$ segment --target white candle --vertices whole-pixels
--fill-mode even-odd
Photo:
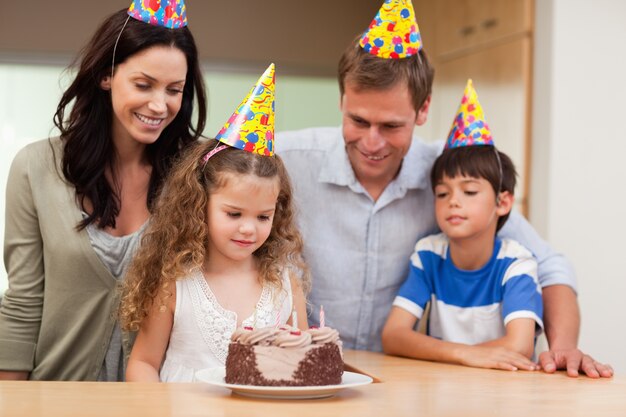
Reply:
[[[298,329],[297,313],[295,309],[292,314],[292,326],[293,328]]]

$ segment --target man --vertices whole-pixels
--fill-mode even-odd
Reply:
[[[339,64],[340,105],[343,118],[342,128],[317,128],[279,134],[276,148],[289,170],[299,208],[299,220],[305,243],[305,257],[312,270],[313,282],[310,300],[313,306],[310,322],[319,323],[318,310],[323,305],[327,323],[340,331],[345,347],[381,351],[381,331],[397,292],[407,275],[410,255],[418,239],[437,231],[429,175],[432,164],[441,150],[441,144],[429,145],[413,137],[414,128],[426,123],[430,102],[433,73],[423,48],[410,0],[392,0],[385,3],[365,34],[353,42],[344,53]],[[576,298],[574,273],[568,261],[543,241],[519,213],[513,213],[499,236],[513,238],[532,250],[539,262],[539,279],[543,290],[545,327],[550,349],[539,357],[542,367],[547,373],[566,368],[569,376],[578,376],[579,369],[594,378],[613,376],[611,367],[597,362],[577,349],[580,316]]]

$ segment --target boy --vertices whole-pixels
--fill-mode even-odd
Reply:
[[[535,336],[543,329],[541,289],[537,280],[537,264],[531,253],[517,242],[496,237],[496,233],[506,222],[514,201],[515,171],[512,160],[495,148],[470,79],[444,151],[437,159],[431,172],[431,184],[435,197],[436,220],[443,233],[419,240],[412,258],[409,276],[398,293],[383,331],[383,348],[388,353],[415,358],[455,363],[471,366],[509,370],[534,370],[538,368],[532,361]],[[430,300],[431,306],[428,336],[412,330]]]

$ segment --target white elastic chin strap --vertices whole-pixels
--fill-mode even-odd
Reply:
[[[503,174],[503,170],[500,156],[498,151],[496,147],[494,146],[493,146],[497,161],[498,165],[499,173],[498,186],[496,196],[496,204],[499,205],[500,201],[500,194],[502,191]]]
[[[111,79],[113,78],[115,61],[116,51],[118,43],[122,33],[126,26],[130,18],[130,15],[128,15],[126,20],[124,24],[117,37],[116,41],[114,45],[112,61],[111,70],[111,76],[110,74]]]

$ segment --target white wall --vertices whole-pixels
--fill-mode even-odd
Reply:
[[[626,372],[626,314],[622,308],[626,291],[626,269],[620,261],[624,257],[626,229],[626,200],[623,183],[626,149],[624,102],[626,95],[626,2],[618,0],[537,0],[533,146],[533,173],[531,187],[530,219],[544,237],[573,262],[577,273],[579,288],[579,300],[583,317],[580,347],[602,361],[611,363],[619,374]]]

